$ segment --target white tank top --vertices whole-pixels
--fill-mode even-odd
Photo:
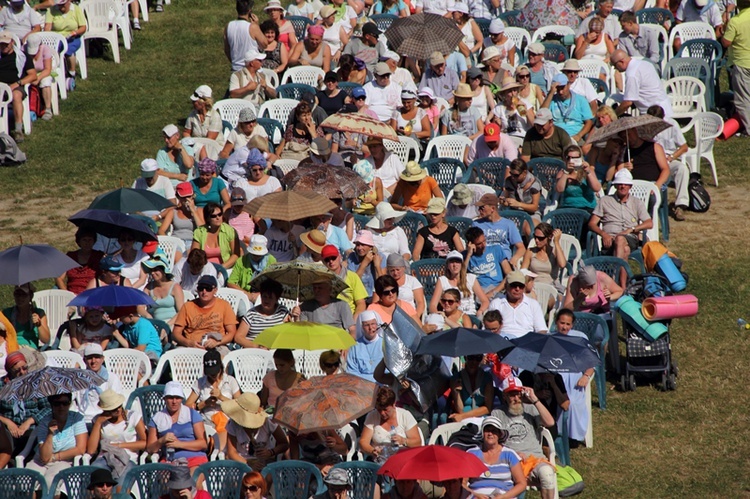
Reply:
[[[227,26],[226,35],[230,50],[232,71],[239,71],[245,67],[244,56],[249,50],[253,50],[258,51],[258,46],[256,41],[250,36],[249,31],[251,23],[243,19],[238,19],[230,22]]]
[[[584,58],[593,58],[601,60],[605,59],[607,55],[607,48],[604,35],[603,34],[599,43],[593,44],[588,45],[584,53]]]
[[[474,96],[472,99],[471,107],[475,107],[479,112],[481,116],[483,121],[485,121],[488,115],[488,105],[485,88],[481,86],[482,92],[478,96]]]

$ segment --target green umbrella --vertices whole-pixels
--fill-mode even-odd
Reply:
[[[259,291],[261,283],[269,279],[279,282],[284,287],[281,297],[301,301],[314,298],[312,284],[325,280],[331,282],[331,297],[335,298],[349,286],[344,281],[326,268],[319,264],[292,261],[292,262],[270,265],[250,282],[251,291]]]
[[[91,209],[104,209],[118,211],[122,213],[136,213],[150,211],[155,211],[159,212],[167,208],[173,207],[175,205],[162,196],[153,192],[143,189],[121,188],[97,196],[88,208]]]

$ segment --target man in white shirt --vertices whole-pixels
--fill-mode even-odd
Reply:
[[[591,112],[595,115],[598,108],[598,98],[597,93],[592,83],[585,77],[581,78],[580,73],[581,69],[577,59],[570,59],[565,62],[561,72],[567,77],[569,84],[569,88],[572,93],[577,94],[585,98],[591,108]]]
[[[91,425],[93,418],[97,415],[102,412],[98,405],[99,401],[99,394],[104,391],[110,389],[118,393],[122,393],[123,389],[119,377],[114,373],[109,371],[103,365],[104,359],[102,346],[96,343],[90,343],[85,346],[84,353],[84,361],[86,365],[86,369],[91,370],[105,380],[103,384],[93,388],[77,392],[72,396],[77,408],[77,411],[83,415],[87,425]]]
[[[403,89],[409,89],[415,92],[417,91],[417,87],[411,74],[406,68],[398,67],[398,65],[400,58],[399,54],[391,50],[387,50],[380,59],[387,64],[391,71],[391,82],[397,84]]]
[[[679,158],[688,152],[688,147],[687,143],[678,123],[673,118],[664,118],[664,112],[660,106],[652,106],[648,109],[647,114],[663,119],[673,126],[661,132],[654,137],[653,141],[662,146],[672,175],[675,183],[676,196],[674,204],[673,218],[677,221],[685,221],[684,211],[688,208],[689,203],[688,187],[690,175],[690,171],[687,165]]]
[[[44,23],[44,18],[22,0],[10,0],[8,7],[0,11],[0,29],[10,32],[18,37],[22,44],[26,43],[26,38],[32,33],[41,31]]]
[[[625,51],[619,49],[614,51],[611,57],[611,62],[619,72],[624,72],[626,76],[626,83],[622,103],[614,110],[618,116],[623,114],[634,104],[643,115],[652,104],[661,106],[666,117],[671,117],[673,113],[670,100],[662,86],[662,82],[652,61],[632,59]]]
[[[375,67],[373,80],[364,85],[364,88],[367,96],[366,101],[368,108],[375,112],[380,120],[384,122],[389,122],[395,112],[402,104],[400,94],[402,89],[399,85],[391,81],[391,68],[384,62],[380,62]]]
[[[526,280],[524,275],[519,270],[508,273],[506,280],[506,297],[493,299],[488,310],[499,310],[503,317],[501,335],[511,339],[523,336],[529,332],[546,333],[548,329],[546,325],[542,308],[537,301],[525,295]]]

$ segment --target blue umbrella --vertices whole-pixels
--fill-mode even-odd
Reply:
[[[586,339],[558,334],[543,334],[530,332],[525,335],[511,340],[516,347],[504,357],[502,362],[506,364],[534,372],[552,372],[556,373],[569,372],[583,372],[588,369],[599,365],[600,361],[597,351]]]
[[[87,209],[80,211],[69,218],[68,220],[77,226],[83,228],[89,228],[97,233],[110,238],[117,238],[124,229],[129,230],[134,233],[136,240],[141,242],[154,241],[158,238],[151,229],[142,221],[134,217],[112,210]]]
[[[160,211],[175,205],[159,194],[143,189],[121,188],[97,196],[90,205],[88,209],[102,209],[119,211],[123,213],[134,213],[148,211]]]
[[[509,340],[502,336],[488,331],[460,327],[432,334],[423,338],[420,343],[417,354],[425,354],[455,357],[493,353],[515,346]]]
[[[154,300],[145,293],[135,288],[114,285],[90,289],[82,292],[71,301],[67,306],[96,307],[123,307],[143,305],[155,305]]]
[[[50,245],[22,245],[13,247],[0,252],[0,284],[20,285],[40,279],[59,276],[70,269],[80,267],[80,264]]]

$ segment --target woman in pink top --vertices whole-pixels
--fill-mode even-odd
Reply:
[[[603,272],[597,271],[592,265],[583,267],[568,283],[568,287],[563,306],[576,311],[600,314],[609,312],[611,302],[615,301],[623,295],[623,289],[612,278]]]
[[[244,208],[247,203],[246,194],[244,190],[240,188],[234,188],[231,193],[230,197],[231,209],[224,212],[225,221],[236,230],[239,239],[247,245],[254,232],[255,224],[252,218],[248,212],[244,211]]]
[[[287,349],[278,349],[274,351],[273,357],[276,369],[267,373],[263,379],[263,387],[260,393],[261,406],[266,407],[275,407],[278,397],[286,390],[295,386],[301,381],[305,379],[305,376],[295,371],[295,360],[291,350]]]
[[[397,306],[402,309],[421,325],[421,319],[412,305],[405,301],[398,299],[398,294],[399,286],[396,280],[389,275],[384,275],[377,278],[374,283],[375,293],[378,298],[378,303],[374,303],[368,306],[368,310],[378,313],[384,323],[390,323],[394,312]]]
[[[431,122],[433,130],[439,130],[439,123],[440,111],[439,107],[435,104],[436,100],[434,93],[430,87],[423,87],[418,93],[417,95],[419,99],[419,107],[425,111]]]
[[[41,92],[44,105],[44,110],[40,118],[44,120],[51,120],[53,116],[51,107],[53,78],[51,77],[53,56],[50,47],[41,44],[41,38],[37,35],[32,34],[28,37],[26,48],[27,56],[33,58],[34,66],[37,72],[36,80],[32,84],[38,87]]]

